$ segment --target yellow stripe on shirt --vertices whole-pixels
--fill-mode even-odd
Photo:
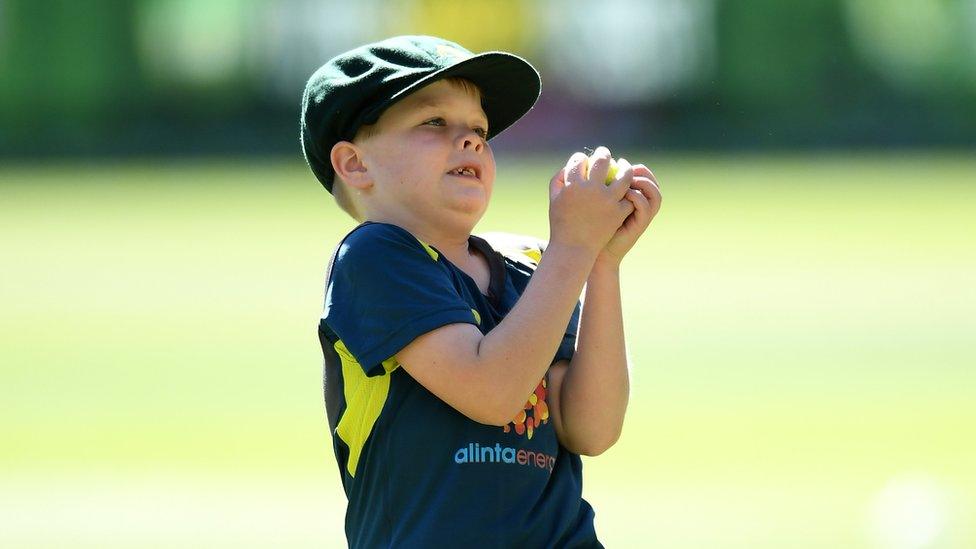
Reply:
[[[399,365],[393,356],[383,362],[384,373],[376,376],[368,377],[361,366],[342,341],[337,340],[334,347],[341,361],[346,407],[336,427],[336,434],[349,448],[350,452],[346,466],[350,476],[355,477],[356,470],[361,453],[382,410],[388,396],[390,384],[390,375]]]

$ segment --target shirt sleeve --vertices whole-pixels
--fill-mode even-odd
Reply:
[[[360,364],[368,376],[383,373],[382,362],[394,355],[417,337],[439,327],[454,323],[476,323],[471,307],[458,293],[449,270],[409,232],[395,225],[371,223],[359,227],[344,239],[336,252],[327,284],[323,319]]]

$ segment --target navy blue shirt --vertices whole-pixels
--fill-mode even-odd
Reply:
[[[560,446],[549,415],[546,377],[528,396],[523,410],[505,427],[480,424],[464,416],[416,382],[395,360],[395,354],[421,334],[451,323],[471,323],[486,334],[507,315],[525,288],[544,248],[538,240],[502,235],[487,239],[471,236],[469,243],[487,258],[491,275],[488,295],[483,295],[473,280],[432,247],[396,225],[366,222],[349,233],[337,248],[329,270],[319,336],[325,358],[325,399],[334,448],[348,504],[344,526],[350,547],[424,547],[446,545],[466,547],[601,547],[595,536],[592,507],[581,497],[581,458]],[[573,357],[579,315],[578,304],[552,362]]]

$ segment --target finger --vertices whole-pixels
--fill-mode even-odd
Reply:
[[[642,190],[648,198],[651,198],[650,193],[660,195],[661,193],[659,186],[647,177],[640,176],[636,176],[632,179],[630,187]]]
[[[623,198],[628,188],[630,188],[634,173],[632,165],[626,159],[622,158],[617,161],[618,170],[616,176],[609,186],[615,197],[619,199]]]
[[[635,177],[630,188],[640,191],[648,203],[651,217],[653,217],[660,208],[662,200],[662,196],[658,187],[649,179],[641,177]]]
[[[550,200],[554,199],[565,186],[566,169],[561,167],[551,179],[549,185],[549,194]]]
[[[626,196],[618,202],[618,213],[620,221],[617,223],[623,223],[629,215],[630,215],[635,211],[635,207],[631,200],[629,200]]]
[[[635,176],[634,181],[636,181],[639,179],[643,181],[647,182],[655,188],[660,194],[660,187],[656,182],[645,176]]]
[[[586,154],[581,152],[575,152],[569,159],[565,167],[565,175],[564,180],[566,184],[574,184],[583,182],[586,178],[586,165],[588,158]]]
[[[604,146],[599,146],[589,158],[589,170],[588,179],[593,182],[597,182],[602,183],[606,181],[611,159],[611,154],[609,149]]]
[[[628,189],[627,198],[634,206],[634,212],[633,216],[634,220],[639,228],[648,225],[652,216],[652,205],[646,196],[640,191],[636,189]]]
[[[650,169],[646,166],[642,164],[634,165],[634,172],[635,176],[641,176],[646,177],[652,180],[655,184],[660,185],[656,177]]]

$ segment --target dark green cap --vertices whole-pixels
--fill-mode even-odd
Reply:
[[[528,112],[538,99],[541,89],[541,80],[535,68],[525,60],[513,54],[495,51],[475,54],[453,42],[430,36],[398,36],[350,50],[331,59],[313,74],[306,85],[302,101],[301,139],[304,156],[314,174],[331,194],[335,175],[330,162],[331,149],[339,141],[352,139],[362,125],[375,123],[384,110],[403,97],[438,79],[460,77],[470,80],[481,89],[483,107],[489,122],[489,139],[499,134]]]

